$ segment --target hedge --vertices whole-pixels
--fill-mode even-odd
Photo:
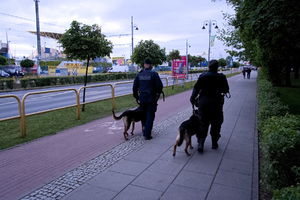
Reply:
[[[300,199],[299,183],[300,179],[300,115],[294,115],[288,114],[288,107],[282,103],[277,95],[277,91],[270,82],[265,79],[261,71],[258,72],[258,79],[257,97],[259,106],[258,113],[258,117],[259,145],[261,150],[260,175],[260,180],[263,187],[274,193],[273,199]]]
[[[287,114],[283,117],[275,116],[270,118],[266,120],[265,125],[261,128],[260,132],[261,136],[261,146],[263,159],[265,164],[262,166],[263,174],[261,177],[263,182],[271,188],[279,189],[284,187],[288,187],[292,185],[296,185],[298,180],[299,182],[300,180],[300,115],[293,115]]]
[[[83,84],[85,80],[85,76],[60,76],[56,77],[43,77],[25,78],[21,78],[20,81],[21,88],[28,88],[41,87],[57,85]],[[88,75],[87,78],[87,83],[96,82],[101,82],[113,80],[126,79],[133,79],[136,77],[137,73],[111,73],[107,74],[100,74]],[[9,89],[14,89],[14,81],[11,79],[2,79],[4,80],[0,80],[0,90]]]
[[[12,79],[0,79],[0,90],[9,89],[13,89],[14,87],[14,80]]]

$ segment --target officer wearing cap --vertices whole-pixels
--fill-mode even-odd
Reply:
[[[200,75],[195,85],[194,86],[192,94],[190,98],[190,102],[194,105],[196,103],[196,99],[199,95],[198,102],[198,114],[200,125],[200,131],[196,134],[198,142],[198,151],[203,153],[204,144],[208,131],[210,125],[210,131],[212,143],[212,149],[218,149],[218,141],[220,137],[221,126],[223,122],[223,110],[224,98],[225,94],[229,93],[229,86],[225,75],[217,72],[218,66],[217,60],[211,60],[209,63],[209,71]]]
[[[140,102],[142,113],[142,123],[144,128],[142,133],[146,141],[152,139],[151,133],[153,125],[153,122],[155,118],[155,113],[157,109],[157,102],[161,93],[163,89],[163,85],[158,73],[152,71],[152,67],[153,67],[151,59],[147,58],[144,62],[144,69],[139,72],[134,81],[133,86],[133,95],[136,100]]]

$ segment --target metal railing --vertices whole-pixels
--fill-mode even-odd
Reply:
[[[22,115],[21,104],[21,100],[15,95],[2,95],[4,96],[0,96],[0,98],[15,98],[17,100],[18,104],[19,115],[17,116],[10,117],[2,119],[0,119],[0,122],[5,121],[11,120],[14,119],[19,119],[20,132],[22,133],[23,122],[22,117],[23,117]]]
[[[26,121],[25,117],[27,116],[31,116],[48,112],[64,109],[72,107],[76,107],[76,119],[80,119],[80,105],[79,94],[76,89],[71,88],[69,89],[52,90],[46,91],[36,92],[32,92],[28,93],[23,96],[22,100],[21,109],[22,107],[21,119],[22,123],[21,130],[22,137],[26,137]],[[67,106],[60,107],[58,108],[50,109],[42,111],[32,113],[28,114],[25,114],[25,101],[28,96],[33,95],[48,93],[61,92],[63,91],[74,91],[76,95],[76,104]]]
[[[0,122],[16,119],[20,119],[20,123],[19,121],[20,127],[21,137],[26,137],[26,117],[45,113],[60,110],[69,108],[74,107],[76,107],[76,119],[79,120],[80,118],[80,106],[83,105],[87,104],[101,101],[105,100],[112,99],[112,109],[115,110],[115,91],[117,86],[123,84],[133,83],[133,81],[126,81],[122,82],[117,82],[112,85],[113,84],[101,84],[97,85],[83,86],[78,89],[78,92],[75,88],[63,89],[53,90],[37,92],[30,92],[25,94],[21,100],[15,95],[6,95],[0,96],[0,98],[14,98],[18,101],[18,105],[19,115],[2,119],[0,119]],[[76,96],[76,103],[71,105],[45,110],[27,114],[25,114],[25,101],[28,96],[49,93],[62,92],[64,91],[74,91]],[[103,87],[105,86],[110,86],[111,90],[111,97],[106,98],[102,99],[92,100],[94,101],[84,102],[80,103],[80,93],[82,89],[98,87]],[[164,86],[166,89],[166,95],[168,95],[168,93],[169,79],[172,78],[176,80],[176,90],[178,87],[178,79],[182,78],[183,77],[184,81],[184,87],[185,85],[187,76],[171,76],[173,77],[164,77],[160,78],[166,80],[166,85]],[[133,93],[131,93],[120,95],[116,97],[119,97],[125,96],[131,94]],[[191,75],[191,81],[192,79],[192,75]]]

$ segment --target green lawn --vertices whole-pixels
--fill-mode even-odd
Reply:
[[[289,109],[289,112],[292,114],[300,114],[300,79],[295,79],[292,77],[291,76],[292,87],[277,87],[277,88],[279,92],[279,96],[284,104],[288,105]]]

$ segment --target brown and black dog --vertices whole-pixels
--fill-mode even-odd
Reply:
[[[133,110],[128,110],[124,111],[121,115],[117,117],[115,114],[114,110],[112,110],[112,114],[114,119],[117,120],[123,119],[124,125],[124,132],[123,132],[125,140],[128,140],[128,131],[132,123],[132,128],[131,135],[133,135],[134,128],[135,126],[135,122],[141,121],[142,115],[141,108],[139,107]]]
[[[173,152],[173,156],[177,155],[176,154],[176,149],[177,145],[179,148],[183,142],[184,139],[186,141],[185,152],[189,157],[191,155],[187,150],[190,145],[191,150],[193,148],[191,144],[191,137],[196,134],[199,130],[199,127],[200,125],[197,113],[198,113],[198,110],[193,110],[193,114],[189,119],[185,121],[179,126],[178,133],[174,146]]]

